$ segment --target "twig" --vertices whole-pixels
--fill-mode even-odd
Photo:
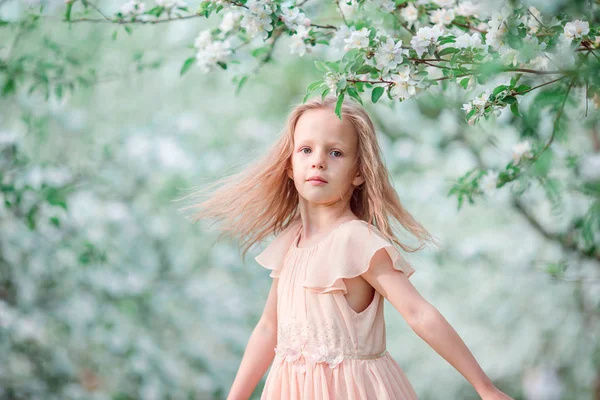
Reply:
[[[345,25],[348,25],[346,18],[340,6],[339,1],[341,0],[334,0],[336,3],[338,9],[341,15]]]

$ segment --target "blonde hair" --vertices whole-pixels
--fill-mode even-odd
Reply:
[[[253,245],[273,233],[277,235],[299,216],[299,196],[292,180],[287,174],[287,170],[291,168],[291,159],[294,148],[294,132],[297,121],[308,110],[328,108],[334,111],[337,99],[331,96],[322,99],[320,97],[295,105],[288,116],[285,128],[278,140],[264,157],[241,172],[218,180],[189,195],[182,198],[203,196],[217,185],[224,185],[215,191],[205,200],[181,209],[186,210],[192,208],[202,209],[189,217],[193,223],[205,218],[215,218],[223,223],[219,229],[222,233],[217,240],[228,234],[232,237],[238,237],[243,250],[242,259]],[[403,206],[389,179],[389,173],[383,162],[373,123],[365,110],[355,102],[344,101],[341,108],[341,116],[350,120],[358,137],[357,162],[356,167],[365,180],[363,184],[355,188],[350,200],[350,208],[357,217],[373,225],[385,236],[408,252],[414,252],[423,248],[426,240],[435,243],[435,239],[422,225],[413,218]],[[395,236],[388,220],[389,216],[396,220],[419,240],[420,246],[413,248],[403,244]]]

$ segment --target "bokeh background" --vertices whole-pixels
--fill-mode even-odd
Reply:
[[[56,82],[74,82],[74,89],[46,96],[41,87],[30,93],[26,84],[0,95],[0,399],[224,399],[237,371],[247,340],[262,311],[271,281],[254,259],[266,243],[256,246],[243,261],[235,240],[219,240],[206,221],[193,225],[179,210],[188,203],[177,201],[186,191],[236,171],[265,153],[281,133],[288,110],[302,99],[308,84],[321,77],[312,60],[335,55],[317,51],[303,57],[291,55],[285,40],[275,49],[272,62],[258,66],[251,56],[245,63],[204,75],[192,67],[183,77],[179,72],[199,31],[219,22],[200,18],[150,26],[135,26],[129,35],[121,25],[63,22],[64,1],[44,1],[44,18],[31,28],[25,23],[0,25],[0,59],[28,57],[35,61],[26,82],[36,82],[43,70]],[[404,255],[417,269],[411,283],[451,322],[495,384],[517,400],[597,399],[600,356],[598,339],[599,261],[561,243],[559,237],[594,200],[567,185],[600,180],[598,110],[592,107],[585,119],[583,102],[567,108],[569,140],[553,144],[554,157],[546,173],[566,184],[554,193],[533,182],[520,197],[507,187],[458,210],[456,197],[446,195],[456,179],[475,166],[502,167],[511,159],[511,147],[520,141],[520,131],[509,114],[469,127],[460,108],[470,95],[456,85],[393,105],[387,100],[365,105],[375,121],[385,160],[404,206],[441,242],[441,247]],[[459,373],[413,332],[397,311],[386,302],[388,348],[412,382],[420,399],[478,399],[474,390]],[[26,20],[26,10],[40,2],[0,0],[0,20]],[[531,3],[550,13],[570,6],[568,0]],[[241,70],[256,72],[237,93],[232,77]],[[541,112],[537,131],[542,138],[549,136],[553,120]],[[108,12],[119,9],[121,2],[101,1],[96,4]],[[321,16],[335,18],[335,7]],[[7,75],[0,71],[0,83],[5,84]],[[98,82],[85,82],[92,75]]]

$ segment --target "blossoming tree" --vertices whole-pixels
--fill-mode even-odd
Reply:
[[[403,101],[424,92],[435,92],[456,84],[475,96],[462,106],[467,124],[473,125],[482,119],[499,116],[507,109],[514,115],[515,123],[523,126],[522,141],[514,145],[512,160],[502,169],[488,169],[483,164],[460,177],[448,193],[457,196],[459,209],[466,199],[472,204],[478,195],[489,196],[511,182],[519,181],[517,188],[527,186],[532,174],[551,192],[556,190],[557,182],[546,176],[552,157],[551,147],[555,140],[564,140],[567,133],[565,110],[569,99],[578,104],[584,103],[586,117],[595,122],[598,115],[588,116],[589,103],[596,110],[600,105],[600,35],[598,27],[564,13],[554,16],[544,15],[534,7],[515,2],[489,14],[486,10],[490,5],[468,1],[442,0],[416,0],[338,1],[333,3],[340,15],[332,21],[317,22],[326,6],[308,1],[246,0],[204,0],[193,11],[183,0],[158,0],[153,4],[130,0],[112,15],[103,12],[87,0],[66,0],[65,20],[71,22],[102,22],[122,25],[131,34],[134,24],[152,24],[217,15],[220,24],[215,28],[201,31],[193,44],[194,54],[182,63],[181,74],[194,67],[205,73],[247,61],[248,54],[262,63],[270,62],[276,42],[288,35],[290,53],[302,57],[310,53],[318,54],[315,66],[324,76],[308,86],[306,96],[334,94],[338,99],[336,114],[346,97],[376,103],[385,95],[389,101]],[[580,226],[586,251],[600,260],[596,234],[600,229],[600,190],[597,185],[587,185],[585,189],[594,199]],[[548,138],[540,137],[531,127],[531,121],[538,119],[544,107],[553,115],[553,128]],[[246,72],[235,76],[234,81],[240,89],[251,75]],[[526,110],[519,105],[532,96],[536,96]],[[592,2],[590,15],[598,13],[598,3]],[[597,155],[587,162],[600,166]]]

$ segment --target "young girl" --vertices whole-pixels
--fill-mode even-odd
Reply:
[[[267,370],[271,366],[261,399],[396,399],[407,400],[418,399],[414,389],[402,370],[387,350],[383,312],[383,298],[387,299],[406,320],[413,330],[467,379],[484,400],[505,400],[510,398],[495,387],[457,334],[435,307],[423,299],[408,279],[415,271],[390,240],[406,251],[417,251],[434,238],[403,207],[389,180],[387,171],[381,158],[373,124],[365,110],[355,103],[347,102],[342,105],[342,121],[334,113],[336,98],[319,99],[295,107],[289,116],[286,130],[267,156],[252,168],[224,180],[225,186],[214,192],[209,199],[192,207],[204,207],[192,219],[215,217],[225,221],[223,229],[239,236],[249,236],[243,256],[251,245],[274,232],[278,236],[254,259],[269,271],[273,281],[263,313],[250,338],[228,398],[232,400],[248,399]],[[396,220],[419,240],[419,248],[406,247],[396,239],[390,226],[390,218]]]

